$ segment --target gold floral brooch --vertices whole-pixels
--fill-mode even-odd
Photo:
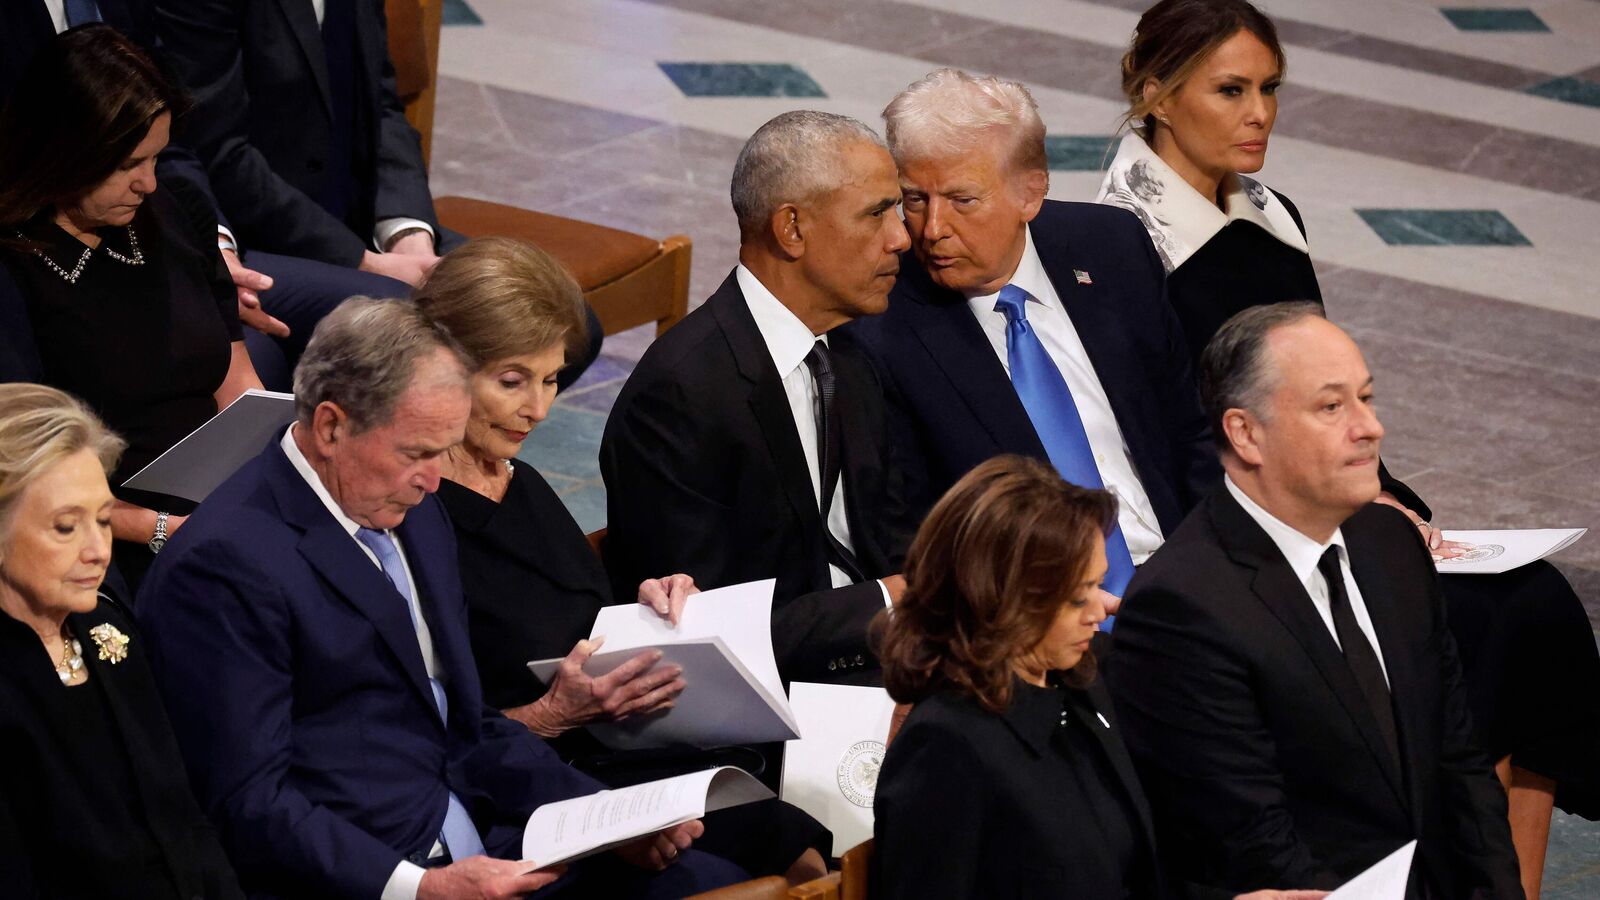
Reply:
[[[108,661],[113,665],[125,659],[127,655],[130,638],[109,623],[102,623],[89,630],[89,635],[98,648],[98,659]]]

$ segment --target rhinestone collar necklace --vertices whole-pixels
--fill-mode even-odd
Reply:
[[[68,270],[54,261],[43,249],[35,249],[35,254],[53,271],[70,284],[76,284],[93,253],[94,248],[85,246],[72,269]],[[111,258],[130,266],[142,266],[145,261],[133,226],[129,224],[125,229],[127,233],[131,255],[122,254],[108,246],[102,241],[100,248]],[[16,232],[17,237],[26,240],[26,236],[20,232]]]

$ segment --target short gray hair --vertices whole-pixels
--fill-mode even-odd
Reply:
[[[1205,347],[1200,360],[1199,388],[1216,444],[1223,451],[1231,450],[1231,445],[1222,427],[1223,416],[1230,409],[1245,409],[1264,421],[1267,399],[1277,383],[1279,373],[1267,361],[1266,346],[1271,332],[1309,318],[1326,318],[1322,306],[1313,301],[1292,301],[1246,308],[1226,321]]]
[[[108,474],[115,468],[126,443],[79,400],[56,388],[30,383],[0,384],[0,543],[7,541],[18,503],[27,488],[53,466],[83,449],[90,449]]]
[[[785,203],[802,203],[821,195],[837,185],[841,154],[846,147],[863,142],[885,148],[884,140],[866,124],[844,115],[808,110],[783,112],[760,127],[746,142],[735,161],[730,191],[732,204],[740,226],[741,240],[750,240],[765,229],[773,213]]]
[[[897,164],[942,157],[971,150],[990,130],[1002,130],[1011,143],[1006,161],[1012,172],[1049,171],[1045,147],[1045,128],[1032,95],[1023,84],[993,76],[976,76],[954,68],[941,68],[910,85],[890,102],[883,112],[888,145]]]
[[[469,357],[444,327],[431,320],[410,300],[351,297],[320,321],[293,374],[297,417],[302,424],[310,426],[315,409],[323,402],[334,402],[349,417],[353,431],[359,433],[388,424],[402,395],[410,385],[421,362],[441,348],[448,351],[460,367],[460,382],[464,390],[475,367]]]

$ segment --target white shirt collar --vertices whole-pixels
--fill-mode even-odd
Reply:
[[[1348,551],[1342,535],[1342,529],[1336,529],[1328,542],[1319,543],[1271,514],[1243,492],[1229,476],[1225,476],[1225,484],[1228,491],[1250,517],[1260,525],[1280,551],[1301,583],[1307,583],[1329,546],[1339,546],[1342,559],[1348,559]]]
[[[1033,242],[1030,223],[1024,229],[1024,249],[1016,269],[1006,283],[1020,288],[1027,292],[1030,299],[1051,308],[1060,308],[1060,301]],[[968,298],[973,310],[992,311],[1000,291]]]
[[[1250,221],[1283,243],[1303,253],[1309,252],[1305,239],[1289,211],[1264,185],[1249,176],[1233,174],[1224,183],[1226,212],[1199,193],[1158,156],[1138,135],[1131,133],[1123,138],[1097,196],[1097,202],[1123,207],[1135,213],[1147,229],[1169,273],[1177,268],[1227,225],[1236,220]]]
[[[285,432],[280,444],[291,464],[311,488],[318,498],[348,534],[354,537],[361,526],[344,513],[342,509],[327,490],[320,478],[300,449],[293,436],[298,424],[292,424]]]
[[[801,364],[819,338],[826,343],[826,335],[818,337],[746,267],[741,264],[736,267],[735,277],[760,334],[772,358],[780,378],[786,378]]]

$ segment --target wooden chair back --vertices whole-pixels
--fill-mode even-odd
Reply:
[[[425,164],[430,157],[437,89],[437,72],[444,0],[385,0],[389,52],[396,76],[396,92],[405,107],[407,119],[419,133]]]

